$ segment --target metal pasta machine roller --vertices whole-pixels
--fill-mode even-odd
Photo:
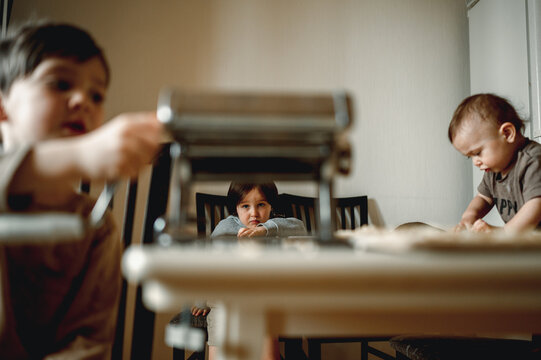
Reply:
[[[30,213],[8,212],[0,214],[0,245],[11,245],[55,243],[77,241],[82,240],[87,232],[92,229],[98,228],[103,222],[107,210],[115,192],[116,182],[111,183],[107,183],[96,202],[89,216],[85,218],[78,214],[65,212],[44,212]]]
[[[344,92],[322,94],[247,93],[225,92],[196,92],[167,88],[160,92],[157,115],[174,140],[171,150],[172,163],[170,195],[167,213],[165,218],[168,229],[186,226],[191,184],[197,181],[248,181],[252,182],[273,180],[296,181],[317,181],[319,194],[318,221],[318,239],[322,242],[333,241],[334,219],[332,208],[333,177],[337,173],[347,174],[350,168],[351,158],[350,146],[344,135],[352,122],[350,97]]]

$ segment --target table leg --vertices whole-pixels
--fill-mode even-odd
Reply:
[[[216,314],[217,336],[217,360],[249,360],[260,359],[266,334],[266,328],[264,312],[262,309],[233,305],[219,306],[215,310],[219,310]]]

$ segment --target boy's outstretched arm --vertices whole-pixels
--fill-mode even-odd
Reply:
[[[454,231],[456,232],[464,230],[469,230],[478,219],[482,219],[491,209],[493,205],[492,199],[478,193],[472,200],[466,209],[463,214],[460,222],[455,226]]]
[[[504,229],[507,231],[517,232],[531,230],[537,227],[537,226],[541,221],[541,197],[537,197],[529,200],[524,204],[512,219],[505,224]]]
[[[18,170],[10,186],[10,193],[27,193],[71,183],[82,178],[92,180],[111,180],[123,177],[135,177],[143,166],[150,163],[160,146],[161,139],[162,125],[156,118],[155,113],[147,112],[123,114],[118,116],[99,128],[84,135],[73,137],[47,140],[34,145],[34,149]]]

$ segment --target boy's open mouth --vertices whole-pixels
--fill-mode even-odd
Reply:
[[[63,127],[73,134],[82,134],[86,132],[86,127],[84,123],[84,122],[79,121],[75,121],[73,122],[68,122],[63,125]]]

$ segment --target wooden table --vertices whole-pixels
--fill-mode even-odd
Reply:
[[[412,333],[464,334],[485,333],[541,333],[541,251],[495,251],[486,253],[453,251],[414,251],[395,253],[353,250],[346,248],[320,248],[307,243],[296,246],[265,246],[250,243],[233,246],[133,246],[126,251],[123,261],[123,273],[130,282],[142,284],[144,304],[155,312],[173,312],[200,299],[223,302],[223,310],[216,314],[221,330],[219,338],[221,359],[258,359],[264,335],[301,336],[386,335]]]

